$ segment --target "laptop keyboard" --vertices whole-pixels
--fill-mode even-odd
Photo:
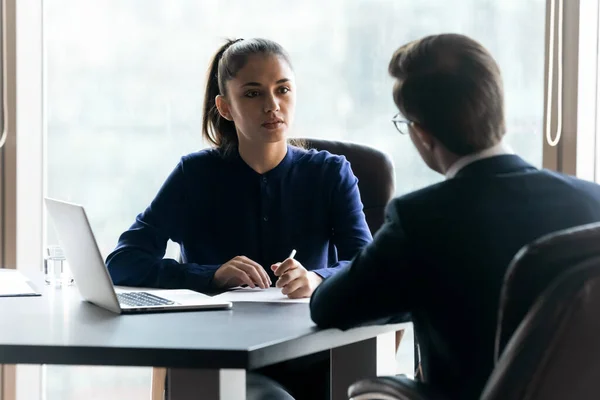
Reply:
[[[172,305],[176,303],[172,301],[161,297],[159,297],[146,292],[128,292],[124,293],[118,293],[117,296],[120,304],[122,305],[136,307],[158,306],[165,305]]]

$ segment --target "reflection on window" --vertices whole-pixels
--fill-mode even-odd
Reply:
[[[295,135],[355,141],[371,145],[389,153],[395,162],[397,194],[402,194],[441,180],[422,163],[407,137],[399,135],[389,120],[396,112],[391,95],[392,81],[387,74],[387,65],[393,51],[401,44],[424,35],[445,32],[465,33],[482,42],[495,56],[503,69],[508,119],[508,142],[519,153],[535,165],[541,165],[542,141],[544,34],[545,0],[305,0],[301,2],[221,0],[128,0],[45,0],[45,23],[48,157],[47,161],[48,195],[85,204],[104,256],[114,247],[118,236],[149,203],[180,156],[205,147],[200,138],[201,107],[208,59],[226,37],[266,37],[280,42],[290,53],[295,67],[298,91]],[[75,388],[87,384],[101,394],[116,382],[121,370],[103,369],[60,384],[71,388],[47,400],[74,398]],[[146,399],[146,391],[112,398]],[[60,376],[76,373],[77,368],[59,368]],[[51,230],[47,241],[55,241]]]

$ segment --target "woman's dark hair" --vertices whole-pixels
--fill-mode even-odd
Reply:
[[[503,84],[499,67],[493,57],[481,44],[463,35],[451,34],[443,34],[423,38],[405,45],[398,49],[393,56],[389,65],[389,73],[397,79],[393,94],[396,105],[408,119],[417,123],[443,143],[449,150],[459,155],[465,155],[485,149],[499,142],[505,133]]]
[[[267,39],[258,38],[254,39],[246,39],[228,40],[215,54],[209,68],[203,107],[202,136],[211,143],[226,152],[237,146],[238,140],[234,122],[223,118],[219,113],[216,106],[216,95],[226,96],[226,82],[234,78],[239,71],[246,65],[249,56],[258,54],[263,55],[273,55],[281,57],[291,66],[290,58],[282,46],[275,42]]]

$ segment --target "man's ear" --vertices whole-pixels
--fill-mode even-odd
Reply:
[[[423,147],[429,151],[433,150],[435,144],[435,140],[433,136],[426,131],[417,123],[413,123],[412,128],[416,136],[419,141],[423,146]]]
[[[222,117],[230,121],[234,120],[233,119],[231,115],[230,108],[230,107],[227,100],[224,96],[220,95],[217,95],[215,99],[215,103],[219,113]]]

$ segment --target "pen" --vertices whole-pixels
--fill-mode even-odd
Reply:
[[[296,254],[296,250],[294,249],[293,249],[290,254],[288,258],[291,259],[293,259],[294,258]]]
[[[296,250],[294,249],[293,249],[288,257],[288,259],[292,259],[294,258],[296,254]],[[278,280],[281,278],[279,277],[276,279]]]

